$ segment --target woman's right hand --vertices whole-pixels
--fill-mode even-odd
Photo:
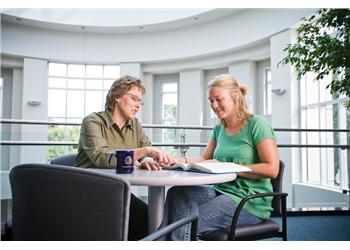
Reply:
[[[138,167],[143,168],[149,170],[160,170],[162,169],[160,165],[157,162],[153,161],[146,161],[138,162],[140,161],[135,161],[135,166]]]

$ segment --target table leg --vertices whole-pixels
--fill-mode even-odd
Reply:
[[[160,225],[162,221],[163,217],[164,207],[165,191],[165,187],[163,186],[149,186],[148,189],[148,229],[149,233],[152,233],[156,231]]]

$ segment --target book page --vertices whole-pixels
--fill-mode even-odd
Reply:
[[[212,162],[208,163],[204,162],[199,163],[191,164],[192,166],[192,168],[205,172],[212,173],[231,173],[244,172],[248,172],[252,170],[248,167],[240,165],[234,163]]]
[[[175,164],[170,166],[164,167],[162,168],[167,169],[181,169],[186,171],[187,170],[188,170],[190,164],[182,163],[184,164]]]

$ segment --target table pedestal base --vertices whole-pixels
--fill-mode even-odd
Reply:
[[[149,233],[152,233],[156,231],[160,225],[162,221],[163,217],[164,199],[165,195],[165,187],[163,186],[149,186],[148,189],[148,229]]]

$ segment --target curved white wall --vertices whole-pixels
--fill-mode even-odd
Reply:
[[[14,82],[24,90],[32,88],[38,88],[47,89],[47,71],[44,66],[48,60],[67,62],[110,64],[121,63],[121,74],[131,74],[143,78],[148,91],[146,104],[143,109],[141,116],[144,123],[153,123],[156,110],[156,96],[154,91],[157,78],[155,74],[174,73],[179,75],[179,125],[210,125],[209,109],[205,95],[206,91],[206,83],[211,72],[225,72],[235,75],[239,82],[249,85],[249,101],[253,112],[261,110],[262,103],[261,92],[262,77],[256,73],[266,67],[271,67],[273,73],[272,84],[273,88],[285,88],[288,92],[283,96],[272,95],[272,102],[275,108],[272,123],[273,127],[293,127],[296,120],[294,116],[295,103],[291,98],[293,93],[291,77],[292,72],[290,67],[276,67],[284,53],[283,50],[291,40],[293,31],[289,29],[295,26],[301,18],[314,13],[315,9],[248,9],[235,15],[212,22],[187,28],[160,32],[133,34],[88,34],[56,31],[23,26],[2,22],[1,33],[2,52],[5,56],[1,64],[25,73],[23,77]],[[290,205],[293,196],[292,183],[292,170],[298,162],[289,149],[280,151],[281,157],[290,166],[285,173],[285,188],[290,194],[288,201]],[[33,115],[28,118],[23,109],[16,118],[39,119]],[[19,100],[25,101],[24,97],[28,92],[15,91]],[[42,106],[47,106],[47,95],[41,91]],[[42,80],[38,82],[30,72],[41,74]],[[40,119],[47,120],[46,112],[40,112]],[[26,70],[35,65],[41,66],[31,70]],[[209,69],[214,71],[204,71]]]
[[[2,52],[6,54],[60,61],[98,63],[135,62],[150,62],[187,60],[206,55],[215,55],[230,52],[265,39],[296,24],[299,19],[314,12],[314,9],[250,9],[232,16],[213,22],[182,29],[159,32],[135,34],[89,34],[64,32],[41,29],[6,23],[2,23]]]

